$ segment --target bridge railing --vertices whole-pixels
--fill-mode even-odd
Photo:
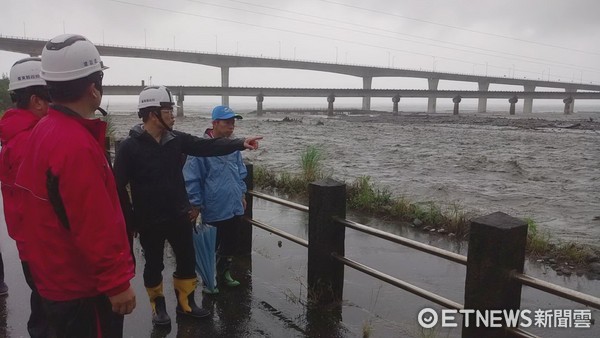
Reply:
[[[242,231],[242,249],[246,254],[252,251],[252,225],[308,248],[308,298],[317,304],[338,303],[342,301],[344,282],[344,265],[357,270],[449,309],[459,310],[492,311],[505,310],[520,311],[522,285],[526,285],[537,289],[600,310],[600,298],[546,282],[523,273],[527,235],[527,225],[524,221],[499,212],[471,220],[468,255],[465,256],[392,234],[346,219],[346,185],[332,180],[325,180],[309,184],[309,206],[296,203],[255,191],[253,184],[253,166],[249,163],[246,183],[248,187],[246,218],[248,223]],[[346,227],[433,255],[467,267],[464,297],[464,304],[451,300],[380,271],[345,256],[345,231]],[[252,205],[254,197],[262,199],[304,212],[309,213],[308,240],[290,234],[253,218]],[[462,337],[535,337],[517,327],[512,327],[503,320],[500,327],[476,327],[463,322]]]

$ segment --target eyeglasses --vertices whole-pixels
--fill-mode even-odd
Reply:
[[[160,113],[166,113],[173,114],[174,112],[175,111],[171,108],[172,109],[163,109],[159,110],[162,112]]]

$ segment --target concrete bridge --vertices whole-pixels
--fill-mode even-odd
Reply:
[[[515,85],[523,86],[525,92],[535,92],[536,87],[553,88],[560,88],[569,93],[573,93],[579,90],[600,91],[600,85],[551,81],[497,77],[403,69],[343,64],[292,60],[210,53],[164,49],[155,49],[125,46],[107,45],[97,45],[100,54],[106,56],[158,59],[200,64],[221,68],[221,82],[222,88],[229,88],[229,68],[242,67],[282,68],[319,71],[361,77],[363,81],[363,87],[364,93],[362,106],[363,110],[369,110],[371,96],[368,91],[372,89],[372,77],[407,77],[428,79],[428,113],[435,113],[438,90],[439,80],[474,82],[478,84],[478,92],[487,93],[490,84]],[[15,37],[0,36],[0,50],[22,53],[36,56],[40,54],[47,40],[31,39]],[[487,108],[487,99],[492,96],[478,96],[478,112],[485,112]],[[524,97],[524,113],[531,113],[535,96]],[[229,104],[229,93],[222,93],[222,104]],[[574,105],[572,101],[570,108],[571,113]]]
[[[458,104],[462,98],[492,99],[506,99],[510,105],[512,114],[514,111],[514,104],[520,99],[561,99],[565,104],[565,111],[570,111],[574,99],[591,99],[600,100],[600,92],[563,92],[553,91],[547,92],[489,91],[439,90],[377,89],[307,88],[276,88],[254,87],[217,87],[195,86],[181,86],[173,85],[168,87],[176,97],[178,105],[178,116],[183,116],[183,105],[185,96],[191,95],[206,96],[256,96],[257,110],[260,115],[265,97],[321,97],[326,98],[330,105],[330,111],[333,111],[333,103],[336,97],[389,97],[393,103],[393,112],[398,112],[398,106],[401,98],[450,98]],[[105,95],[138,95],[145,86],[108,86],[103,86]]]

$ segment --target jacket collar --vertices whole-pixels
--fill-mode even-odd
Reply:
[[[77,113],[69,108],[58,104],[53,104],[49,110],[49,116],[59,116],[72,119],[81,125],[91,133],[101,146],[104,146],[107,126],[107,123],[97,118],[95,119],[86,119],[82,117]]]

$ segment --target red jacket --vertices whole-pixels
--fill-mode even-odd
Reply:
[[[106,128],[106,123],[99,120],[88,120],[80,117],[66,107],[52,106],[33,130],[26,146],[26,153],[16,178],[16,185],[25,189],[22,213],[30,268],[39,292],[44,298],[57,301],[64,301],[104,294],[112,296],[125,291],[134,275],[134,267],[113,174],[105,156],[103,147]]]
[[[14,186],[15,178],[20,164],[24,156],[25,144],[33,128],[38,122],[40,118],[30,111],[21,109],[11,109],[5,112],[0,122],[0,138],[2,146],[0,153],[0,177],[5,219],[7,227],[8,233],[16,242],[21,260],[26,261],[26,255],[25,244],[23,236],[21,222],[18,211],[18,207],[20,199],[19,195],[23,194],[23,190]]]

